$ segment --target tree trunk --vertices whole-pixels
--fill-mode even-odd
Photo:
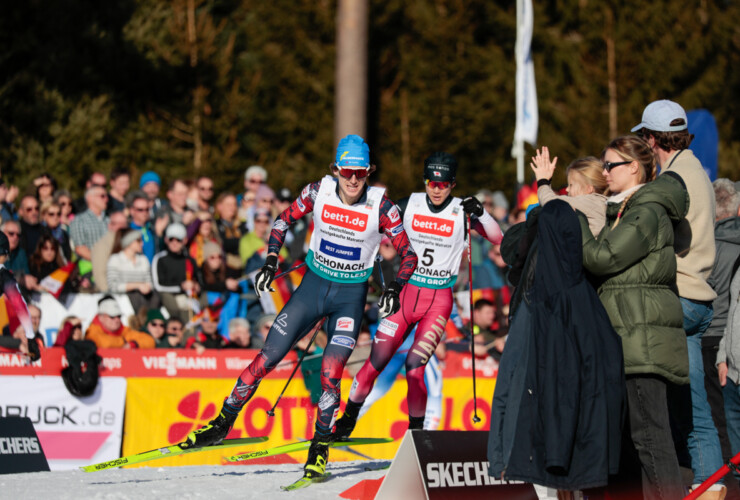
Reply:
[[[609,108],[609,130],[610,138],[617,138],[618,130],[617,100],[616,61],[614,35],[614,14],[611,6],[607,4],[605,7],[605,29],[604,33],[607,53],[607,72],[608,82]]]
[[[364,138],[366,133],[367,107],[367,51],[368,29],[368,0],[339,0],[337,16],[336,47],[335,130],[335,144],[343,137],[348,134],[357,134]]]

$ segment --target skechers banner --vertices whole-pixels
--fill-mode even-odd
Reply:
[[[0,418],[0,474],[46,471],[50,469],[30,418],[11,417],[9,418]]]
[[[412,226],[416,231],[440,236],[449,236],[453,233],[454,227],[454,221],[433,217],[426,216],[418,214],[414,214],[412,221]]]

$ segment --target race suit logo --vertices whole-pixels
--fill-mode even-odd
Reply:
[[[354,330],[354,319],[349,317],[342,317],[337,320],[335,330],[338,331],[350,331],[350,332]]]
[[[400,215],[397,206],[393,206],[387,213],[387,214],[389,218],[392,223],[396,223],[400,221]]]
[[[386,318],[382,318],[377,331],[385,334],[392,337],[395,336],[396,332],[398,328],[398,323],[392,322]]]
[[[367,228],[368,218],[368,214],[359,213],[354,211],[344,209],[340,207],[325,205],[322,209],[321,218],[324,223],[336,225],[348,229],[359,231],[363,231]]]
[[[418,214],[414,214],[412,221],[412,228],[418,232],[448,237],[452,235],[454,228],[454,221],[447,220],[439,218],[426,216]]]
[[[361,249],[359,248],[340,245],[321,239],[320,244],[320,250],[324,253],[331,256],[346,260],[357,261],[361,259]]]
[[[355,345],[355,340],[350,337],[338,335],[335,335],[332,339],[330,343],[334,345],[338,345],[349,349],[353,349]]]

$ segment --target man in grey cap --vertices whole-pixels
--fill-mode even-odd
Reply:
[[[199,269],[195,261],[183,251],[187,234],[185,226],[180,223],[172,223],[165,229],[165,241],[166,249],[156,254],[152,262],[153,288],[159,293],[162,303],[171,316],[180,318],[183,322],[187,321],[192,312],[189,299],[195,298],[199,295],[202,284],[202,280]]]
[[[715,203],[713,187],[700,162],[688,148],[694,136],[688,132],[688,120],[684,109],[677,103],[667,100],[660,100],[650,103],[644,110],[641,123],[630,129],[646,141],[653,150],[663,173],[670,171],[681,177],[689,193],[690,205],[687,217],[674,227],[674,246],[677,262],[677,285],[684,315],[684,328],[687,338],[689,356],[690,400],[686,394],[680,403],[685,407],[691,404],[693,428],[688,435],[688,446],[691,457],[695,486],[708,479],[711,474],[723,465],[720,444],[717,431],[713,422],[704,384],[704,371],[701,350],[702,337],[713,317],[713,301],[717,295],[707,282],[713,267],[715,256],[714,224],[715,220]]]

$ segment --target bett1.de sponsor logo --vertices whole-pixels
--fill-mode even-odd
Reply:
[[[412,221],[412,228],[418,232],[442,236],[451,236],[454,229],[454,221],[451,221],[439,218],[426,216],[418,214],[414,214]]]
[[[352,230],[363,231],[366,229],[368,220],[368,214],[361,213],[329,205],[323,207],[321,217],[323,222],[335,225]]]

